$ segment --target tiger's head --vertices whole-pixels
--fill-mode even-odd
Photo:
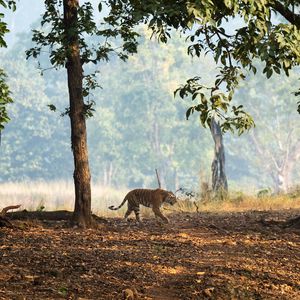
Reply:
[[[167,203],[173,205],[176,203],[177,203],[177,199],[173,192],[169,191],[167,191],[167,195],[165,199],[165,203]]]

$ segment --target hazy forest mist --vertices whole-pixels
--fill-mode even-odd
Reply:
[[[213,154],[213,143],[209,128],[202,128],[197,113],[186,120],[185,113],[192,101],[174,98],[173,92],[188,78],[196,74],[209,84],[214,78],[216,65],[211,57],[192,58],[187,55],[184,39],[179,36],[170,40],[168,44],[158,44],[155,39],[149,40],[150,33],[141,26],[139,53],[129,58],[129,62],[123,62],[117,59],[101,64],[98,79],[101,86],[89,98],[96,102],[94,117],[88,119],[88,139],[93,186],[104,186],[122,190],[138,187],[146,187],[153,188],[157,186],[155,169],[159,170],[162,186],[174,191],[181,187],[198,192],[202,182],[211,182],[211,165]],[[36,4],[31,8],[23,2],[15,13],[8,13],[6,19],[12,31],[7,35],[8,49],[1,49],[0,58],[8,75],[8,82],[13,92],[14,103],[9,106],[10,121],[2,134],[0,164],[0,182],[61,181],[71,181],[73,166],[69,134],[69,118],[60,116],[68,105],[67,85],[64,72],[46,70],[41,77],[36,60],[25,60],[25,52],[32,44],[29,29],[38,26],[42,5]],[[295,159],[296,155],[287,157],[292,150],[299,151],[297,144],[300,133],[300,123],[294,121],[298,116],[296,110],[296,101],[292,93],[298,85],[299,70],[294,70],[289,77],[275,75],[266,81],[260,71],[255,77],[251,74],[238,90],[234,101],[239,104],[244,104],[246,109],[253,117],[257,126],[241,136],[229,133],[225,134],[226,170],[230,190],[243,191],[254,195],[264,188],[274,192],[278,187],[278,178],[283,176],[288,188],[294,187],[300,180],[300,161]],[[41,68],[49,68],[49,62],[41,57]],[[280,173],[284,164],[288,164],[288,172]],[[53,112],[48,108],[53,103],[59,111]]]

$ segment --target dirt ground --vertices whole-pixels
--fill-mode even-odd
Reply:
[[[120,219],[114,218],[99,220],[97,229],[83,230],[67,228],[65,223],[55,221],[18,223],[23,229],[0,228],[0,299],[165,299],[300,299],[300,229],[283,227],[285,220],[300,215],[300,210],[285,210],[280,211],[233,213],[177,213],[169,216],[171,224],[167,225],[159,225],[154,218],[145,219],[142,226],[131,223],[125,223]]]

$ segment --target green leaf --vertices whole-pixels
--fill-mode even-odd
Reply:
[[[192,107],[188,108],[188,110],[186,112],[186,118],[188,121],[188,119],[190,115],[190,114],[194,112],[194,107]]]
[[[202,111],[202,113],[200,115],[200,120],[203,127],[205,127],[206,122],[207,120],[208,112],[206,111]]]
[[[183,99],[185,96],[185,89],[183,88],[181,88],[179,92],[180,97]]]
[[[50,105],[46,105],[48,106],[50,110],[55,112],[56,110],[56,106],[52,104],[48,104]]]
[[[273,72],[274,71],[270,68],[269,68],[266,73],[267,78],[270,78],[272,76]]]

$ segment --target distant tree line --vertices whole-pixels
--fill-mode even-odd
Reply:
[[[179,38],[174,38],[168,47],[149,40],[145,28],[141,28],[140,51],[141,55],[130,57],[130,69],[127,63],[116,60],[104,65],[98,79],[103,89],[93,92],[90,96],[96,103],[94,117],[88,120],[88,131],[92,179],[100,184],[116,187],[156,187],[155,167],[159,170],[163,186],[173,190],[183,187],[193,191],[199,189],[199,181],[210,182],[210,166],[213,155],[213,142],[208,131],[201,129],[199,119],[191,118],[187,121],[184,114],[190,102],[173,97],[173,91],[185,77],[199,69],[204,73],[208,83],[213,79],[214,63],[207,58],[202,59],[196,67],[193,61],[187,59],[184,43]],[[25,61],[24,52],[30,45],[30,35],[24,34],[27,45],[17,42],[13,48],[0,56],[7,71],[15,102],[8,107],[12,122],[8,123],[3,133],[0,162],[1,174],[1,181],[69,179],[72,173],[72,159],[68,133],[69,123],[66,117],[59,117],[65,111],[68,96],[63,72],[55,73],[47,70],[42,77],[34,61]],[[300,128],[297,122],[298,115],[293,106],[294,100],[291,93],[297,83],[298,73],[294,72],[284,79],[278,76],[265,82],[259,74],[250,78],[237,92],[237,101],[243,103],[256,120],[256,127],[248,134],[237,137],[231,134],[224,140],[227,159],[226,169],[230,185],[235,189],[271,188],[276,191],[280,188],[275,178],[281,174],[274,162],[283,163],[286,153],[290,153],[287,163],[292,166],[285,172],[284,181],[286,186],[293,186],[299,176],[299,161],[291,158],[291,149],[296,146]],[[270,117],[269,110],[264,112],[262,98],[276,117]],[[49,110],[48,104],[54,104],[57,109],[56,113]]]

